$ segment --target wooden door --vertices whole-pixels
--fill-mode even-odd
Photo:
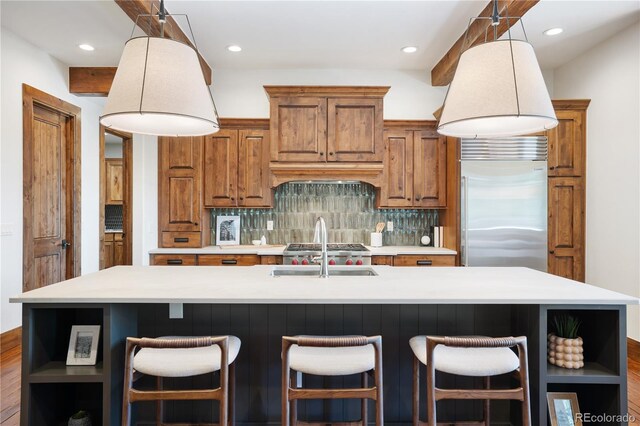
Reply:
[[[104,269],[111,267],[115,265],[114,250],[115,241],[114,240],[114,233],[105,233],[104,238]]]
[[[217,133],[210,135],[204,137],[204,207],[234,207],[238,205],[237,197],[238,163],[238,130],[233,130],[221,129]]]
[[[432,131],[415,131],[413,141],[413,188],[414,206],[419,207],[439,208],[446,207],[447,145],[446,137],[439,135]]]
[[[389,130],[384,132],[385,158],[385,163],[384,180],[381,188],[379,206],[382,207],[411,207],[413,203],[413,142],[414,132],[409,130]]]
[[[122,205],[124,197],[124,182],[123,163],[122,159],[105,159],[106,173],[106,189],[105,204],[111,205],[112,204]]]
[[[160,137],[159,142],[159,224],[162,231],[171,232],[188,231],[195,232],[201,230],[201,213],[202,205],[201,201],[202,181],[201,175],[202,171],[202,153],[203,137]]]
[[[556,114],[559,122],[558,126],[552,129],[547,132],[548,142],[548,176],[583,176],[586,165],[585,144],[586,125],[585,120],[586,115],[585,111],[573,110],[557,110]]]
[[[125,249],[124,245],[123,236],[121,233],[115,233],[114,236],[113,259],[114,265],[125,265]]]
[[[581,178],[555,178],[549,178],[548,187],[548,247],[549,251],[548,262],[548,272],[557,275],[579,281],[584,281],[584,245],[585,233],[584,210],[585,197],[583,184]]]
[[[283,97],[281,98],[272,98],[270,103],[271,117],[271,161],[290,162],[326,162],[327,136],[326,132],[327,124],[327,98],[315,97]]]
[[[32,121],[30,128],[31,144],[29,154],[31,161],[28,165],[25,158],[25,167],[30,166],[25,172],[25,189],[29,185],[30,199],[29,211],[25,212],[24,226],[32,232],[24,237],[30,239],[25,247],[25,258],[25,269],[24,290],[30,290],[53,284],[71,277],[67,260],[68,252],[72,247],[65,244],[73,244],[72,238],[68,238],[68,229],[67,210],[70,206],[68,186],[67,159],[70,145],[67,118],[59,112],[34,104]]]
[[[382,162],[384,155],[382,98],[329,98],[327,111],[328,117],[327,125],[328,133],[328,161],[361,162]]]
[[[239,130],[239,137],[238,192],[238,205],[244,207],[269,207],[271,204],[271,191],[269,187],[269,130]]]

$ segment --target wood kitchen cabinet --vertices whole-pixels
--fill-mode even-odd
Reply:
[[[256,255],[241,255],[235,254],[219,255],[202,254],[204,255],[198,255],[198,266],[252,266],[261,264],[260,256]]]
[[[425,266],[423,267],[432,266],[455,266],[455,255],[433,255],[429,256],[421,255],[398,255],[394,257],[394,266],[399,267],[416,267]]]
[[[269,133],[267,120],[226,120],[227,127],[214,134],[204,137],[204,206],[213,208],[220,207],[271,207],[272,192],[269,186]],[[230,128],[233,124],[241,128]]]
[[[276,162],[382,162],[384,154],[383,131],[383,97],[389,87],[326,87],[304,86],[300,87],[282,86],[264,86],[270,97],[271,143],[271,161]]]
[[[106,184],[105,193],[105,205],[123,205],[123,184],[124,180],[123,169],[123,163],[122,159],[114,159],[105,159]]]
[[[586,111],[590,100],[553,100],[553,104],[559,123],[557,127],[546,132],[548,141],[548,273],[583,282],[585,278],[585,247],[586,231],[585,227],[586,149]]]
[[[397,128],[391,127],[384,131],[385,166],[386,165],[383,184],[380,192],[379,207],[422,208],[443,208],[447,206],[447,138],[437,134],[434,128],[417,130],[403,127]]]
[[[104,267],[107,268],[118,265],[124,265],[124,235],[121,233],[113,233],[105,233],[104,242]]]
[[[584,281],[584,275],[585,267],[584,263],[585,249],[584,242],[585,238],[584,231],[585,223],[584,200],[585,196],[582,179],[577,177],[565,177],[561,178],[550,178],[548,184],[548,246],[549,250],[548,263],[549,272],[563,277],[580,281]]]
[[[151,265],[158,266],[164,265],[167,266],[197,266],[197,255],[193,254],[156,254],[151,256]]]
[[[202,184],[203,155],[203,137],[160,137],[158,143],[158,160],[159,166],[158,181],[158,209],[159,239],[162,247],[200,247],[209,243],[210,239],[210,214],[204,210]]]

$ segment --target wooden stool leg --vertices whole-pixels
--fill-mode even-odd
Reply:
[[[297,400],[291,400],[290,402],[289,400],[290,408],[290,425],[292,426],[296,426],[297,424]],[[293,372],[295,373],[291,375],[291,381],[290,379],[291,387],[292,388],[296,388],[298,387],[297,380],[298,372]]]
[[[384,417],[383,392],[384,388],[383,383],[383,373],[382,350],[382,343],[380,336],[373,344],[375,353],[375,363],[374,376],[376,391],[376,401],[375,405],[376,409],[376,426],[383,426],[384,422]]]
[[[228,407],[229,411],[228,418],[228,422],[230,426],[235,426],[235,361],[229,365],[229,382],[228,387],[229,391],[228,402]]]
[[[522,413],[522,426],[531,426],[530,400],[528,367],[527,344],[526,340],[525,340],[518,343],[517,348],[518,348],[519,366],[520,385],[523,390]]]
[[[129,426],[130,424],[131,409],[130,392],[132,386],[133,374],[133,353],[135,349],[133,342],[127,339],[126,343],[125,358],[125,373],[123,388],[123,394],[122,417],[121,422],[122,426]]]
[[[156,403],[156,422],[157,426],[162,426],[163,420],[163,401],[161,400],[157,400]],[[163,390],[163,378],[157,375],[156,380],[156,384],[157,390]]]
[[[412,410],[412,420],[413,426],[419,426],[419,373],[420,363],[418,359],[414,355],[413,360],[413,387]]]
[[[435,378],[435,369],[434,365],[433,354],[436,344],[436,343],[428,339],[427,340],[427,364],[426,368],[427,406],[428,426],[437,426],[436,413],[436,397],[435,392],[436,387]]]
[[[483,418],[485,426],[489,426],[490,424],[490,400],[488,399],[484,401],[484,414]],[[484,378],[484,388],[486,389],[490,389],[490,377],[488,376]]]
[[[361,401],[361,422],[363,426],[366,426],[368,423],[368,399],[364,397]],[[361,376],[361,384],[363,389],[368,387],[367,382],[368,384],[368,372],[363,372]]]

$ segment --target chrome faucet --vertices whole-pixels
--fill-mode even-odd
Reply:
[[[322,253],[321,256],[315,257],[312,260],[316,263],[320,262],[320,273],[319,278],[329,278],[328,270],[327,235],[327,230],[325,221],[322,217],[318,217],[316,221],[315,227],[314,238],[314,242],[319,242],[321,245],[321,249]]]

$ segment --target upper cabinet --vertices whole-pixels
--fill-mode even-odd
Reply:
[[[123,172],[123,163],[122,159],[109,158],[105,160],[106,177],[105,200],[105,204],[110,205],[123,205],[123,181],[124,177]]]
[[[366,87],[266,86],[265,89],[270,96],[271,114],[271,162],[382,162],[384,154],[383,129],[383,98],[389,87]]]
[[[583,176],[586,165],[585,145],[581,142],[585,139],[586,129],[586,110],[565,110],[556,109],[556,115],[559,122],[556,128],[547,131],[548,143],[548,176],[555,177]]]
[[[212,135],[204,136],[204,207],[270,207],[272,194],[269,184],[269,139],[268,120],[223,120],[222,125],[226,127]]]
[[[447,206],[446,180],[447,174],[447,142],[446,138],[437,134],[434,127],[427,122],[405,122],[400,126],[393,126],[384,131],[384,158],[385,168],[383,184],[380,190],[379,207],[428,208],[443,208]]]

